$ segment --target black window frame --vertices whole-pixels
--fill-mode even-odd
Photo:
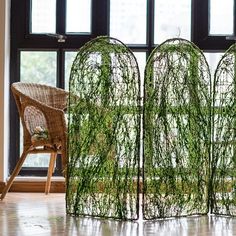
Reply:
[[[192,42],[196,44],[200,49],[206,51],[221,52],[227,50],[231,45],[235,43],[235,38],[222,35],[210,35],[209,32],[209,23],[210,15],[209,10],[210,0],[192,0]],[[234,35],[236,35],[236,22],[235,24],[236,16],[236,3],[235,1],[234,8]]]
[[[110,0],[92,0],[91,25],[91,34],[66,34],[65,30],[66,22],[66,0],[57,0],[56,15],[56,34],[66,35],[66,41],[63,43],[59,43],[55,37],[51,37],[45,34],[31,34],[29,26],[31,19],[30,10],[31,12],[31,1],[29,0],[22,1],[16,0],[11,0],[11,14],[10,33],[11,37],[10,68],[10,83],[16,82],[20,80],[20,52],[26,50],[50,50],[57,51],[57,86],[64,89],[65,52],[77,50],[91,39],[101,35],[109,35],[110,4]],[[9,171],[11,174],[21,154],[19,151],[20,138],[19,133],[19,118],[14,99],[10,92],[10,145],[9,154],[10,158],[9,163]],[[147,13],[146,34],[147,40],[146,44],[138,45],[128,45],[131,50],[139,52],[145,52],[147,58],[156,45],[154,43],[154,4],[155,0],[146,0],[147,4]],[[23,167],[19,175],[32,176],[45,176],[48,168],[30,167]],[[60,167],[56,172],[55,175],[61,175]],[[60,166],[60,159],[57,159],[57,166]]]
[[[106,12],[109,5],[107,0],[92,0],[91,17],[92,17],[91,28],[91,34],[66,34],[66,41],[63,43],[59,43],[56,38],[43,34],[30,34],[31,8],[31,1],[29,0],[22,1],[16,0],[11,0],[11,11],[10,34],[10,45],[11,49],[10,54],[10,83],[17,82],[20,80],[20,52],[26,50],[32,51],[35,50],[48,50],[57,51],[57,87],[64,88],[64,68],[65,52],[77,50],[88,41],[100,35],[106,35],[108,31],[108,20]],[[9,167],[9,171],[11,174],[21,154],[19,151],[20,138],[19,133],[19,117],[13,96],[10,91],[10,128]],[[59,34],[65,35],[66,0],[57,0],[56,15],[56,33]],[[19,175],[36,176],[45,176],[47,172],[47,168],[40,167],[23,167]],[[57,164],[58,168],[56,170],[55,175],[61,175],[61,160],[57,157]]]

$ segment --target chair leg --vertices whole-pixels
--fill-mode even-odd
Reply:
[[[7,183],[7,184],[4,188],[1,195],[0,200],[3,200],[5,196],[9,190],[12,184],[14,179],[18,174],[21,169],[22,166],[25,160],[28,153],[28,151],[24,151],[21,156],[10,178]]]
[[[51,153],[49,165],[47,175],[47,179],[45,189],[45,194],[48,194],[50,191],[51,181],[52,173],[54,172],[55,162],[57,154],[58,153],[52,152],[54,153]]]

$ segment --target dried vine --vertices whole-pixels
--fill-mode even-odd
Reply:
[[[67,209],[67,213],[75,215],[85,215],[107,217],[123,219],[137,219],[139,202],[138,198],[139,178],[140,120],[141,113],[140,100],[140,85],[139,72],[136,60],[132,52],[122,43],[116,39],[104,36],[92,40],[83,46],[78,53],[73,63],[71,71],[69,88],[70,92],[69,105],[69,126],[68,130],[69,134],[68,146],[69,152],[69,160],[67,174],[67,191],[66,195]]]
[[[212,189],[213,189],[212,196],[212,213],[231,215],[236,215],[236,141],[236,43],[226,51],[226,52],[220,61],[215,72],[213,91],[213,118],[212,122],[213,126],[212,141],[213,148],[212,155]]]
[[[148,59],[145,70],[144,93],[144,110],[141,109],[140,96],[140,78],[136,59],[131,51],[122,43],[116,39],[103,36],[90,41],[80,49],[72,66],[70,78],[70,84],[68,140],[69,160],[67,174],[67,191],[66,195],[67,213],[75,215],[83,215],[107,217],[121,219],[137,219],[139,212],[139,186],[143,186],[143,211],[144,219],[150,219],[199,214],[207,214],[209,210],[216,214],[236,215],[236,176],[235,172],[236,162],[236,112],[236,45],[232,46],[221,59],[216,70],[214,78],[213,91],[211,91],[211,80],[208,65],[202,52],[192,43],[183,39],[171,39],[156,47]],[[140,167],[140,141],[141,131],[144,135],[143,146],[143,161]],[[143,130],[141,130],[141,118],[143,122]],[[142,179],[138,176],[142,172]]]
[[[189,41],[181,39],[171,39],[156,47],[150,56],[146,64],[145,75],[144,140],[144,175],[143,173],[144,186],[143,197],[144,201],[143,212],[145,219],[150,219],[177,216],[196,214],[206,214],[208,211],[208,181],[210,172],[209,168],[210,154],[210,136],[211,132],[210,121],[210,108],[211,104],[210,93],[210,74],[207,62],[201,51]]]

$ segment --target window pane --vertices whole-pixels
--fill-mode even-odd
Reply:
[[[209,11],[210,15],[210,30],[209,34],[212,35],[232,35],[233,33],[233,25],[234,5],[234,0],[223,0],[225,1],[219,0],[210,0],[210,7]]]
[[[209,66],[212,78],[214,78],[214,74],[217,66],[221,58],[224,54],[223,52],[221,53],[204,53],[205,56]]]
[[[90,33],[91,31],[91,0],[67,0],[66,25],[66,32],[71,33]]]
[[[146,52],[134,52],[134,54],[137,60],[139,68],[141,81],[141,104],[143,105],[144,88],[144,73],[146,62]],[[141,134],[140,151],[140,166],[142,169],[143,157],[143,128],[141,123]],[[143,119],[142,115],[141,116]]]
[[[23,82],[29,82],[47,84],[47,85],[56,86],[56,72],[57,52],[29,51],[23,51],[21,53],[20,76],[20,80]],[[48,167],[49,161],[49,154],[29,154],[26,159],[23,166],[26,167]],[[20,131],[20,154],[23,150],[23,140],[22,125]]]
[[[179,37],[184,38],[190,40],[191,30],[191,0],[155,0],[155,17],[154,28],[155,26],[154,33],[155,31],[154,40],[154,44],[159,44],[170,38]]]
[[[134,52],[134,54],[137,60],[139,68],[141,81],[141,97],[143,97],[144,93],[143,95],[144,77],[144,73],[146,62],[146,52]]]
[[[20,79],[22,82],[26,82],[41,83],[49,85],[56,86],[56,81],[57,71],[56,67],[57,59],[57,54],[56,52],[34,51],[22,51],[21,54],[20,75]]]
[[[40,153],[38,154],[31,154],[27,155],[27,157],[24,163],[23,162],[23,167],[48,167],[49,165],[50,154],[46,154]],[[23,151],[23,128],[21,122],[20,125],[20,155]]]
[[[212,80],[211,83],[212,88],[210,89],[213,89],[213,84],[214,74],[218,64],[220,60],[224,54],[224,52],[219,53],[215,53],[216,52],[212,53],[204,53],[205,56],[208,63],[211,75]]]
[[[110,0],[110,36],[114,37],[118,39],[127,44],[146,44],[146,4],[147,0],[118,0],[120,1],[114,0]]]
[[[23,167],[47,167],[49,166],[49,162],[50,156],[49,154],[29,154],[26,159],[23,165]]]
[[[78,52],[76,51],[72,51],[74,52],[66,52],[65,55],[65,90],[67,90],[68,92],[69,88],[69,81],[70,73],[72,65],[73,62]]]
[[[31,0],[32,5],[31,18],[32,21],[31,30],[32,33],[55,33],[56,31],[56,0]]]

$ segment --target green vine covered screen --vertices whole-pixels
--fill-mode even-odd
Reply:
[[[133,54],[123,43],[116,39],[104,36],[92,40],[83,46],[79,51],[73,63],[70,76],[69,118],[68,131],[68,156],[66,205],[68,214],[77,215],[96,216],[120,219],[138,219],[140,204],[144,219],[151,219],[211,213],[236,216],[236,79],[236,44],[231,47],[220,60],[214,76],[214,81],[212,85],[209,68],[203,53],[192,43],[183,39],[170,39],[155,48],[148,59],[145,70],[144,87],[144,99],[141,103],[141,88],[140,77],[137,62]]]
[[[212,185],[212,196],[211,205],[212,213],[231,215],[236,215],[236,44],[235,44],[229,48],[220,61],[218,65],[215,73],[213,91],[213,118],[212,123],[213,127],[212,138],[212,171],[211,175]]]
[[[145,92],[144,123],[143,127],[144,131],[144,170],[143,179],[144,183],[143,196],[143,213],[145,219],[150,219],[177,216],[196,214],[206,214],[208,211],[208,186],[210,151],[210,74],[208,66],[204,56],[198,48],[188,41],[181,39],[171,39],[156,47],[150,56],[147,62],[145,72]]]
[[[138,195],[139,189],[139,172],[141,108],[140,103],[140,80],[139,72],[136,60],[132,52],[122,43],[118,40],[104,36],[92,40],[83,46],[78,53],[73,63],[71,71],[69,88],[70,92],[69,105],[68,149],[69,155],[69,159],[67,173],[67,191],[66,195],[67,209],[67,213],[75,215],[85,215],[107,217],[123,219],[137,219],[139,203]]]

